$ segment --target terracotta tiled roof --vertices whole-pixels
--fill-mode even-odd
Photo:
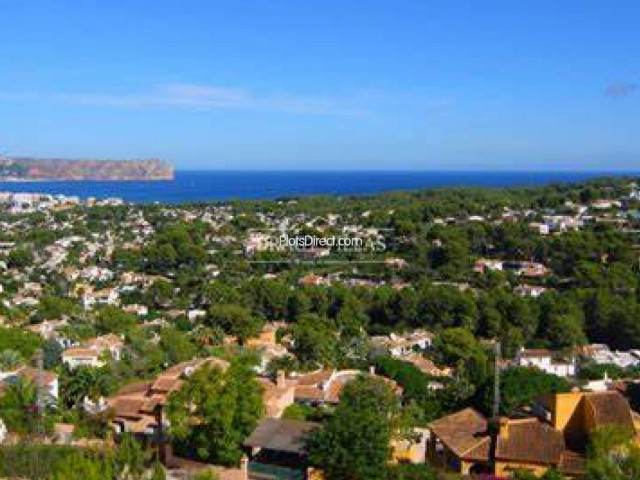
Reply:
[[[147,393],[153,382],[143,381],[138,382],[132,383],[123,387],[118,391],[118,395],[128,395],[136,393]]]
[[[553,357],[554,352],[546,349],[523,349],[520,353],[520,357],[530,358]]]
[[[285,386],[279,388],[278,384],[267,378],[257,378],[258,382],[262,385],[263,389],[263,398],[268,399],[278,397],[284,393],[289,391],[293,388],[293,384],[289,382],[285,382]]]
[[[315,401],[320,402],[325,399],[325,392],[322,387],[325,383],[329,381],[334,373],[332,370],[319,370],[315,372],[300,376],[294,379],[295,385],[295,396],[296,400],[305,401]]]
[[[635,432],[632,414],[629,404],[625,398],[618,391],[608,391],[604,392],[596,392],[584,394],[587,407],[592,409],[596,423],[598,427],[614,425]]]
[[[413,364],[417,368],[424,373],[429,375],[436,376],[449,376],[451,373],[451,368],[447,367],[443,368],[439,368],[433,361],[419,354],[412,354],[402,359]]]
[[[334,373],[332,370],[318,370],[318,371],[303,375],[297,378],[298,385],[306,385],[304,386],[312,385],[316,385],[328,381]]]
[[[117,417],[134,418],[140,418],[143,414],[139,411],[146,401],[144,397],[134,396],[129,397],[127,396],[119,396],[108,400],[109,407],[113,409]]]
[[[497,459],[514,461],[531,462],[553,465],[557,465],[565,448],[565,443],[563,433],[554,429],[549,424],[543,423],[536,418],[528,418],[524,419],[512,419],[506,420],[507,426],[507,434],[501,431],[497,441],[496,454]]]
[[[126,430],[141,433],[147,432],[149,426],[155,424],[155,408],[166,403],[171,392],[178,390],[183,386],[183,374],[189,368],[196,369],[210,363],[226,368],[229,363],[212,357],[196,359],[176,365],[165,371],[152,382],[138,382],[125,387],[106,401],[115,414],[117,421],[126,422]]]
[[[154,392],[164,392],[168,393],[176,390],[180,388],[183,382],[178,378],[173,376],[161,375],[154,381],[151,387]]]
[[[490,454],[491,443],[491,439],[488,435],[479,441],[479,443],[465,453],[464,458],[474,461],[488,461]]]
[[[276,383],[267,378],[258,378],[259,383],[263,386],[263,400],[265,407],[266,413],[268,417],[279,417],[282,413],[283,409],[293,401],[294,397],[294,386],[288,382],[285,382],[284,386],[280,386]]]
[[[195,370],[206,364],[209,364],[224,370],[230,365],[227,361],[214,357],[208,357],[206,358],[198,358],[177,364],[164,371],[161,376],[172,376],[179,377],[187,370],[191,368]]]
[[[487,433],[488,422],[484,416],[472,408],[468,408],[432,422],[429,426],[433,434],[454,453],[461,458],[466,458],[467,454],[472,453],[476,455],[481,451],[482,445],[488,440]]]
[[[96,351],[92,349],[86,348],[68,348],[63,353],[63,357],[90,357],[97,358],[100,354]]]
[[[338,403],[340,395],[345,386],[346,382],[342,381],[333,381],[330,385],[328,390],[326,393],[326,400],[333,403]]]
[[[295,389],[295,396],[296,400],[303,401],[324,401],[324,391],[321,389],[314,386],[297,386]]]
[[[145,433],[149,428],[151,426],[155,424],[155,419],[152,417],[145,416],[134,422],[128,422],[128,431],[135,433]]]
[[[149,415],[153,414],[156,407],[161,404],[164,404],[166,400],[165,398],[159,399],[151,397],[152,398],[147,398],[144,402],[140,407],[140,412]]]
[[[306,375],[302,376],[292,380],[295,385],[295,398],[299,401],[308,401],[338,403],[341,392],[346,384],[361,375],[371,375],[369,373],[357,370],[343,370],[339,371],[322,370]],[[379,376],[398,396],[402,393],[401,387],[394,381],[385,377]]]
[[[118,336],[113,333],[94,338],[86,342],[87,346],[95,348],[99,350],[106,349],[114,347],[122,346],[124,343],[122,339]]]

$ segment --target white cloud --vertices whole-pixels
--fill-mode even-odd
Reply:
[[[408,104],[420,104],[431,110],[437,110],[451,106],[451,101],[447,99],[428,99],[412,98],[368,90],[361,91],[349,96],[318,96],[283,93],[261,93],[241,88],[233,88],[211,85],[183,84],[167,84],[140,93],[61,93],[43,94],[0,92],[0,101],[24,102],[41,101],[50,101],[70,105],[124,108],[175,108],[198,111],[229,110],[245,110],[278,112],[302,115],[326,116],[361,117],[373,114],[375,109],[384,109],[396,107],[404,107]]]
[[[134,94],[58,94],[51,96],[54,100],[65,103],[89,106],[124,107],[135,108],[176,108],[205,111],[229,109],[270,111],[309,115],[361,116],[367,114],[366,110],[355,105],[348,99],[333,99],[329,98],[286,94],[260,94],[244,89],[203,85],[181,84],[169,84],[154,89],[149,92]]]

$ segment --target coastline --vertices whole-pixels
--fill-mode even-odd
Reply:
[[[0,180],[0,192],[58,194],[83,198],[119,198],[132,203],[163,203],[172,204],[248,200],[299,198],[311,196],[363,196],[394,192],[405,192],[449,188],[495,188],[532,187],[563,183],[575,183],[603,177],[619,177],[640,178],[640,170],[635,172],[579,171],[565,172],[524,172],[502,171],[491,172],[427,171],[412,172],[402,171],[353,171],[349,172],[327,171],[238,171],[220,170],[198,171],[176,170],[172,180],[78,180],[33,178],[27,179],[8,178]]]
[[[97,178],[84,178],[80,179],[76,178],[28,178],[18,178],[12,177],[4,178],[0,177],[0,184],[5,183],[45,183],[50,182],[54,183],[77,182],[94,182],[98,183],[107,182],[124,182],[122,183],[131,182],[170,182],[175,180],[175,176],[170,178],[144,178],[140,177],[134,178],[107,178],[103,179]]]

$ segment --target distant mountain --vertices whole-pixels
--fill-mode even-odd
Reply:
[[[50,180],[75,181],[89,180],[94,181],[141,181],[174,180],[174,168],[167,162],[159,159],[139,160],[86,160],[29,158],[21,157],[0,157],[0,181],[27,181]]]

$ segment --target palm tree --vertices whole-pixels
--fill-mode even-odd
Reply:
[[[61,390],[63,393],[63,401],[68,408],[79,407],[86,397],[95,400],[104,395],[108,394],[111,386],[111,379],[107,372],[101,369],[87,366],[80,366],[74,369],[66,371],[62,378]]]
[[[95,376],[93,368],[85,366],[80,366],[74,369],[66,371],[62,377],[61,388],[64,403],[69,408],[77,407],[81,405],[85,397],[89,396],[95,382]]]
[[[37,425],[37,388],[35,384],[29,380],[23,377],[17,377],[15,381],[9,385],[4,394],[0,399],[0,411],[7,428],[10,431],[22,434],[35,433]]]

